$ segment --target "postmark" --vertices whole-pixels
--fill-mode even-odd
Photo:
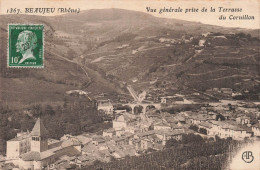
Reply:
[[[27,67],[32,68],[43,68],[44,66],[44,25],[40,24],[9,24],[8,27],[8,50],[7,65],[8,67],[25,68]]]

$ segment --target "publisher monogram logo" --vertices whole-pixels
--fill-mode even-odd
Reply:
[[[253,153],[250,151],[245,151],[244,153],[243,151],[242,158],[246,163],[251,163],[254,159]]]

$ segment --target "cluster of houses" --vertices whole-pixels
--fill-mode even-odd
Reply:
[[[77,136],[65,135],[59,140],[52,139],[48,138],[48,132],[39,118],[32,131],[28,132],[18,133],[16,138],[7,141],[7,154],[5,158],[0,158],[0,163],[2,169],[7,167],[24,169],[42,169],[47,166],[50,169],[60,169],[87,166],[92,164],[97,160],[104,162],[108,162],[112,159],[121,159],[127,156],[137,156],[145,152],[150,149],[155,150],[162,150],[169,139],[182,140],[183,134],[195,133],[205,138],[208,138],[217,136],[221,138],[231,138],[235,140],[243,140],[246,138],[255,138],[260,137],[260,124],[251,118],[249,114],[253,113],[256,117],[260,116],[258,108],[250,107],[244,107],[244,103],[240,104],[234,102],[229,105],[230,101],[223,101],[216,103],[211,103],[196,110],[190,111],[183,111],[173,114],[166,112],[153,110],[137,115],[129,113],[124,109],[114,113],[115,117],[112,122],[113,126],[100,132],[92,134],[82,134]],[[108,101],[101,101],[98,106],[108,113],[113,113],[113,105]],[[172,99],[171,97],[166,97],[166,101]],[[176,95],[172,100],[176,101]],[[195,129],[190,127],[196,127]]]
[[[40,119],[37,120],[32,131],[19,133],[17,135],[14,139],[7,141],[7,154],[1,168],[12,168],[33,170],[36,169],[43,169],[47,167],[50,169],[57,169],[80,167],[90,165],[97,160],[104,162],[109,162],[111,158],[120,159],[129,156],[137,156],[142,152],[150,148],[156,150],[161,150],[169,139],[173,138],[181,141],[183,129],[172,124],[164,119],[150,118],[144,115],[135,115],[125,112],[122,113],[118,114],[115,120],[113,120],[113,127],[109,129],[104,130],[102,134],[98,133],[92,134],[84,134],[76,136],[69,135],[65,135],[58,140],[48,138],[48,132]]]
[[[199,132],[200,129],[204,129],[206,133],[204,134],[210,137],[218,136],[221,138],[231,138],[235,140],[243,140],[246,138],[256,137],[260,137],[259,135],[260,131],[260,125],[259,121],[257,122],[251,122],[251,118],[247,115],[248,111],[249,110],[238,107],[236,113],[234,110],[230,111],[229,112],[227,108],[223,114],[223,112],[219,112],[218,107],[220,106],[216,106],[215,111],[205,111],[205,110],[195,114],[191,113],[188,115],[189,119],[193,125],[197,126]],[[258,109],[254,109],[255,112],[251,112],[249,113],[254,113],[256,117],[258,116],[259,118],[259,113]],[[222,108],[221,111],[222,111],[226,108]],[[241,110],[245,111],[244,112],[243,114]]]
[[[184,134],[195,133],[205,138],[214,138],[217,136],[221,138],[231,138],[235,140],[243,140],[247,138],[260,138],[260,123],[250,120],[253,118],[247,115],[251,114],[255,115],[256,119],[260,117],[260,113],[258,107],[247,107],[248,103],[229,100],[220,100],[222,101],[209,103],[193,111],[183,111],[178,113],[172,114],[160,111],[159,113],[155,111],[154,112],[150,111],[145,114],[139,116],[127,113],[126,111],[116,112],[116,116],[113,122],[113,127],[103,131],[102,137],[100,134],[101,141],[106,144],[108,150],[112,148],[115,149],[109,155],[115,158],[120,159],[127,155],[131,156],[139,154],[147,149],[160,150],[164,148],[166,143],[169,139],[181,140],[183,135]],[[189,99],[187,100],[185,95],[173,95],[173,96],[160,97],[161,105],[166,107],[175,104],[185,105],[194,104],[198,104]],[[220,90],[224,94],[232,95],[232,90],[227,88],[223,88],[219,89],[214,89],[215,91]],[[197,130],[192,129],[191,126],[196,126]],[[107,108],[111,106],[107,105]]]

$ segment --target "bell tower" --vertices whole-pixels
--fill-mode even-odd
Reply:
[[[41,119],[39,117],[35,124],[31,133],[31,151],[40,152],[42,152],[48,150],[48,132],[46,128],[45,128],[43,123]]]

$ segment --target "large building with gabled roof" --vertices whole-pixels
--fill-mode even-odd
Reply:
[[[48,132],[40,118],[38,118],[31,132],[27,132],[22,134],[18,134],[16,138],[7,141],[7,162],[11,162],[15,165],[19,167],[19,169],[30,170],[40,170],[50,165],[56,161],[62,156],[66,155],[71,156],[79,155],[81,152],[81,147],[79,142],[67,140],[59,141],[55,140],[51,140],[52,142],[48,139]]]

